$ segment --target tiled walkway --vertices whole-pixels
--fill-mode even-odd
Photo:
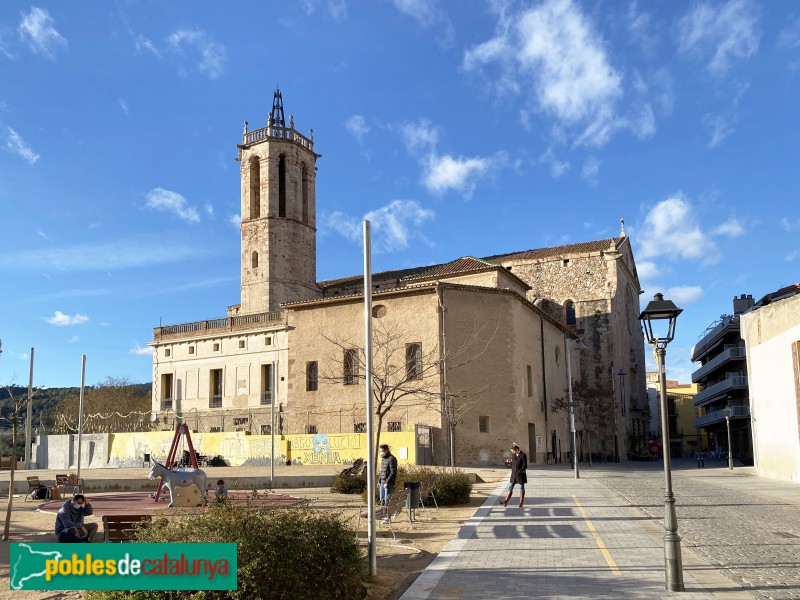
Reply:
[[[519,509],[516,494],[507,509],[497,504],[504,487],[499,487],[455,538],[402,596],[402,600],[446,599],[591,598],[630,598],[739,599],[753,597],[704,563],[687,549],[683,549],[685,593],[671,593],[664,590],[663,530],[661,525],[627,504],[615,493],[592,478],[574,479],[568,471],[542,471],[531,473],[525,508]]]

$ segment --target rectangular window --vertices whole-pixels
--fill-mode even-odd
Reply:
[[[249,422],[249,418],[245,417],[241,417],[237,418],[234,418],[233,421],[234,426],[245,425]]]
[[[165,374],[161,376],[161,411],[173,409],[174,379],[173,374]]]
[[[360,423],[354,423],[354,433],[366,433],[366,423],[362,422],[358,422]]]
[[[209,428],[210,433],[216,433],[221,432],[221,427],[217,427],[213,426]]]
[[[171,355],[171,350],[169,349],[165,349],[165,357],[170,357]]]
[[[387,431],[392,432],[401,432],[402,430],[402,422],[400,421],[389,421],[387,424]]]
[[[210,371],[209,408],[218,408],[222,407],[223,389],[223,369],[213,369]]]
[[[272,364],[262,364],[261,367],[260,401],[261,405],[270,405],[272,402]]]
[[[193,346],[189,346],[188,351],[189,355],[194,355],[195,353],[195,347]]]
[[[311,361],[306,363],[306,391],[318,391],[318,361]]]
[[[531,398],[533,394],[532,367],[529,365],[527,365],[527,396]]]
[[[490,418],[487,416],[479,416],[479,431],[483,433],[488,433],[490,430]]]
[[[306,429],[306,434],[317,434],[317,426],[315,425],[307,425],[305,429]]]
[[[244,340],[239,340],[238,343],[238,348],[241,349],[245,349],[246,347],[246,341]]]
[[[260,427],[261,435],[271,435],[271,425],[267,424],[262,424]]]
[[[410,380],[418,379],[422,379],[422,356],[421,343],[412,343],[406,345],[406,378]]]
[[[348,349],[344,351],[343,371],[344,383],[346,385],[353,385],[358,383],[359,368],[358,359],[358,349]]]
[[[221,347],[220,343],[214,343],[213,346],[213,351],[216,352],[220,352],[221,348]]]
[[[266,336],[265,339],[265,345],[268,345],[266,346],[272,345],[272,337],[270,336]]]

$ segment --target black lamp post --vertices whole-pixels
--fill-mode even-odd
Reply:
[[[658,365],[660,381],[660,398],[662,429],[662,449],[664,462],[665,488],[664,548],[665,554],[665,590],[684,592],[681,551],[674,497],[671,478],[670,436],[667,406],[665,365],[666,347],[674,338],[676,318],[683,311],[671,301],[664,299],[663,294],[657,293],[638,318],[643,323],[643,331],[648,342],[653,345]],[[653,324],[659,325],[658,321],[667,321],[667,329],[663,336],[653,330]]]
[[[573,400],[572,385],[572,376],[570,352],[571,347],[578,350],[585,350],[587,347],[581,338],[573,339],[565,331],[565,347],[566,361],[568,380],[568,393],[570,426],[570,440],[574,472],[575,479],[579,479],[579,470],[577,452],[577,439],[574,410],[575,404]]]
[[[732,450],[730,428],[730,421],[732,414],[732,410],[730,406],[725,406],[727,407],[723,410],[726,420],[727,435],[728,455],[728,466],[729,470],[733,470],[733,465]]]
[[[620,392],[621,404],[620,404],[623,417],[626,413],[625,408],[625,389],[624,385],[626,372],[624,368],[620,368],[618,375],[620,383]],[[618,440],[618,436],[616,422],[616,410],[615,413],[614,426],[615,430],[614,433],[615,455],[615,462],[619,462]]]

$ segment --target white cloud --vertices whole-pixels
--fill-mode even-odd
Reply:
[[[735,61],[750,58],[757,52],[761,35],[759,24],[761,13],[759,6],[753,0],[730,0],[724,4],[698,3],[678,22],[678,37],[679,51],[696,57],[706,62],[710,72],[716,75],[723,75]]]
[[[789,254],[785,257],[786,262],[792,262],[798,258],[800,258],[800,249]]]
[[[426,238],[419,231],[424,223],[435,218],[435,214],[432,210],[424,208],[415,200],[394,200],[387,205],[367,213],[361,219],[338,211],[322,215],[320,228],[324,233],[334,232],[354,242],[359,242],[362,237],[362,222],[368,219],[371,223],[373,249],[378,253],[399,251],[406,249],[412,239],[420,239],[427,242]]]
[[[427,119],[421,119],[416,122],[405,123],[400,126],[400,131],[407,149],[409,153],[419,153],[428,154],[434,152],[438,144],[439,138],[437,128]]]
[[[710,139],[708,143],[708,148],[712,149],[716,147],[726,138],[733,133],[734,129],[733,124],[726,115],[715,115],[710,113],[705,115],[703,122],[705,126],[709,131],[711,135]]]
[[[40,155],[35,153],[25,142],[21,136],[12,128],[5,126],[5,145],[6,149],[22,158],[32,165],[36,163],[40,157]]]
[[[361,115],[352,115],[345,123],[345,127],[350,134],[357,140],[359,144],[363,143],[365,136],[370,132],[370,128],[366,123],[364,117]]]
[[[738,219],[732,218],[713,229],[713,233],[716,235],[722,235],[734,238],[739,237],[744,234],[745,230],[744,224]]]
[[[637,263],[636,268],[640,281],[649,281],[656,277],[660,274],[660,270],[657,264],[651,261],[642,261]]]
[[[453,26],[448,16],[440,7],[437,0],[393,0],[394,5],[398,11],[413,18],[422,26],[426,28],[433,28],[437,31],[440,44],[447,46],[453,42],[455,36]]]
[[[14,59],[15,57],[6,47],[2,39],[2,35],[0,35],[0,54],[4,55],[5,57],[10,59]]]
[[[140,34],[139,34],[135,41],[135,49],[138,51],[145,50],[150,52],[159,58],[162,58],[162,54],[155,46],[150,39]]]
[[[320,5],[323,5],[327,12],[334,20],[341,21],[347,19],[348,15],[347,5],[345,0],[302,0],[302,6],[308,16],[311,16],[318,9]]]
[[[213,205],[209,202],[206,202],[203,207],[204,211],[206,212],[207,216],[212,217],[214,213],[214,209]]]
[[[594,157],[588,157],[585,161],[581,171],[581,177],[594,185],[597,185],[597,178],[600,168],[600,161]]]
[[[540,156],[539,160],[541,163],[549,165],[550,169],[550,173],[552,177],[557,179],[566,173],[570,167],[570,163],[567,161],[563,161],[556,158],[551,148],[549,148]]]
[[[800,47],[800,16],[789,23],[779,34],[776,43],[779,47],[792,49]]]
[[[684,305],[693,303],[698,301],[702,298],[703,291],[701,286],[676,286],[670,288],[665,292],[665,296],[674,302],[678,305]]]
[[[432,155],[428,158],[426,172],[423,181],[428,190],[436,194],[442,194],[450,189],[460,191],[465,197],[470,197],[474,191],[475,185],[474,179],[484,175],[487,171],[491,163],[490,159],[478,157],[471,158],[455,157],[448,155]]]
[[[76,342],[80,341],[80,337],[76,335],[73,336],[67,340],[67,343],[76,343]]]
[[[618,116],[616,106],[623,96],[622,77],[611,65],[602,40],[589,17],[582,12],[580,6],[570,0],[546,0],[541,4],[514,15],[501,14],[496,37],[470,48],[464,53],[463,68],[472,71],[495,62],[500,63],[501,73],[497,86],[514,94],[528,89],[538,110],[549,117],[555,117],[561,126],[572,127],[578,129],[577,144],[602,145],[618,130],[632,128],[644,133],[652,126],[640,115],[633,118]]]
[[[26,42],[34,53],[42,55],[48,58],[55,59],[55,50],[68,45],[67,41],[54,27],[54,21],[47,10],[33,7],[27,14],[23,13],[18,30],[21,39]]]
[[[214,254],[207,247],[188,245],[159,238],[141,237],[137,238],[123,238],[99,244],[85,244],[57,247],[49,246],[43,249],[11,251],[0,253],[0,271],[54,270],[68,272],[104,271],[175,263],[187,260],[193,260]]]
[[[128,104],[124,99],[120,98],[118,98],[118,102],[121,108],[125,115],[125,116],[129,116],[129,108]]]
[[[191,30],[179,29],[167,37],[168,46],[181,55],[191,54],[198,61],[197,68],[200,72],[205,74],[211,79],[216,79],[222,74],[226,57],[226,49],[224,45],[213,41],[203,30]]]
[[[130,354],[141,356],[152,356],[153,350],[150,346],[143,346],[145,347],[140,346],[138,342],[134,342],[133,347],[129,351]]]
[[[188,223],[198,223],[200,219],[197,209],[189,205],[184,197],[178,193],[158,187],[150,191],[146,196],[146,207],[163,212],[169,212],[173,213]]]
[[[790,232],[800,230],[800,219],[793,221],[786,217],[781,219],[781,225],[785,232]]]
[[[67,326],[82,325],[89,321],[88,315],[78,313],[73,316],[65,314],[60,311],[56,310],[53,317],[46,318],[45,320],[50,324],[56,326]]]
[[[235,215],[230,215],[227,220],[230,224],[238,229],[240,228],[241,224],[241,216],[238,214],[233,214]]]
[[[718,262],[720,258],[719,250],[709,235],[703,232],[697,222],[693,207],[682,195],[678,194],[673,197],[658,202],[647,214],[639,238],[640,242],[639,258],[645,260],[662,256],[673,260],[677,258],[689,260],[698,260],[704,264],[712,264]]]
[[[38,235],[42,238],[48,241],[50,241],[50,239],[41,229],[37,229],[37,235]]]

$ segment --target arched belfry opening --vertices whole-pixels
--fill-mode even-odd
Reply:
[[[301,174],[302,220],[303,223],[307,225],[309,221],[308,202],[308,171],[305,163],[302,163]]]
[[[250,197],[250,209],[249,214],[251,219],[255,219],[260,218],[260,208],[261,204],[260,195],[261,182],[260,165],[260,161],[259,157],[255,156],[250,159],[249,172],[249,177],[250,187],[249,191]]]
[[[286,164],[285,155],[281,154],[278,163],[278,217],[286,217]]]

